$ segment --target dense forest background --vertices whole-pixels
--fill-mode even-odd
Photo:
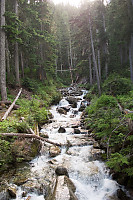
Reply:
[[[7,99],[6,88],[6,84],[16,86],[25,85],[32,80],[38,80],[42,82],[47,82],[58,79],[65,84],[69,84],[75,82],[88,83],[91,85],[97,82],[99,94],[101,93],[101,85],[106,78],[113,72],[128,78],[130,77],[133,83],[133,30],[132,26],[133,22],[133,2],[130,0],[125,0],[121,1],[117,0],[113,0],[108,4],[101,0],[97,0],[93,2],[83,2],[79,8],[61,4],[55,6],[52,1],[40,0],[41,1],[16,0],[6,1],[2,0],[1,3],[1,77],[1,93],[2,99]]]
[[[0,0],[0,6],[1,10],[0,15],[1,24],[0,35],[0,81],[1,94],[0,98],[4,101],[12,98],[10,90],[22,87],[34,94],[33,100],[28,103],[24,101],[18,102],[21,106],[16,115],[17,117],[24,116],[26,121],[22,124],[13,122],[0,122],[1,127],[0,131],[3,132],[7,131],[11,132],[27,130],[27,124],[32,127],[35,122],[42,124],[46,122],[48,114],[46,110],[47,106],[55,102],[60,98],[55,91],[57,87],[68,86],[72,84],[78,84],[85,87],[89,90],[86,98],[92,103],[86,110],[88,116],[85,121],[90,132],[94,134],[106,150],[106,157],[109,166],[116,172],[125,174],[121,178],[121,183],[126,184],[131,186],[133,182],[133,125],[132,120],[133,94],[132,90],[133,78],[133,0],[111,0],[109,4],[105,0],[83,1],[79,8],[64,4],[55,5],[51,0]],[[10,155],[7,146],[11,144],[0,141],[5,153],[5,160],[0,160],[0,164],[8,162]],[[44,102],[36,103],[38,98],[44,99]],[[45,106],[43,110],[41,106]]]

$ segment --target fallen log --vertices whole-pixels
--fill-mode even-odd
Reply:
[[[13,102],[8,109],[4,115],[1,120],[2,121],[6,119],[13,108],[20,95],[22,91],[22,88],[21,88],[18,94]]]
[[[61,144],[53,142],[45,138],[32,134],[18,133],[0,133],[0,136],[14,137],[25,138],[34,138],[38,140],[44,141],[51,144],[58,146],[63,146]]]

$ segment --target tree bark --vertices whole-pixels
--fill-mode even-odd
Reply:
[[[90,15],[89,17],[89,28],[90,32],[91,44],[92,49],[93,61],[96,74],[97,81],[98,91],[99,95],[101,95],[101,89],[99,76],[97,64],[95,52],[94,47],[94,45],[92,33],[91,20]]]
[[[92,66],[91,59],[91,55],[89,53],[89,73],[90,85],[92,85],[92,79],[93,81],[92,74]]]
[[[5,15],[4,17],[5,11],[5,0],[1,0],[0,5],[1,3],[0,7],[1,11],[0,9],[1,18],[1,22],[0,26],[1,24],[0,33],[0,81],[1,93],[1,97],[3,101],[7,100],[6,82],[6,63],[5,59],[6,61],[5,54],[5,32],[3,26],[5,26]]]
[[[98,49],[98,56],[97,54],[98,60],[98,66],[99,76],[100,82],[101,80],[101,67],[100,54],[100,49]]]
[[[129,46],[129,56],[130,70],[130,75],[132,83],[133,83],[133,59],[132,55],[133,49],[133,38],[131,35],[131,40]]]
[[[24,66],[23,53],[21,51],[21,64],[22,74],[23,79],[24,77]]]
[[[4,115],[1,120],[2,120],[2,121],[6,119],[13,108],[20,95],[22,91],[22,88],[21,88],[18,94],[13,102]]]
[[[18,42],[15,42],[15,67],[16,81],[16,85],[19,86],[20,86],[20,82],[19,71],[19,54],[18,50],[19,52]],[[18,18],[18,0],[15,0],[15,6],[14,4],[15,8],[15,13]]]
[[[10,64],[10,57],[9,59],[10,54],[8,42],[8,39],[6,37],[6,54],[7,68],[7,75],[8,79],[9,79],[11,75]]]

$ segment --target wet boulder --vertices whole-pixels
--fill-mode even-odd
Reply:
[[[11,185],[8,189],[8,192],[11,198],[16,198],[17,193],[17,189],[15,185]]]
[[[74,118],[76,116],[74,115],[70,115],[70,118]]]
[[[83,106],[81,105],[79,109],[79,112],[83,112],[85,110],[85,106]]]
[[[78,128],[74,128],[74,134],[80,134],[81,132]]]
[[[62,114],[66,115],[67,113],[67,112],[64,108],[58,107],[57,110],[60,114]]]
[[[78,200],[75,194],[76,189],[72,181],[66,176],[58,176],[57,178],[57,182],[53,195],[54,193],[53,199],[58,200]]]
[[[61,176],[65,175],[65,176],[69,177],[69,175],[67,170],[68,169],[62,166],[58,166],[55,170],[55,172],[57,176]]]
[[[59,130],[58,128],[58,133],[65,133],[66,132],[65,128],[60,126]]]
[[[55,145],[51,146],[49,151],[50,157],[54,157],[60,154],[61,152],[60,148],[57,146],[53,146]]]
[[[40,132],[40,137],[47,138],[49,138],[48,133],[43,129],[41,129]]]
[[[36,139],[31,140],[30,138],[26,140],[23,140],[23,138],[21,139],[22,138],[15,140],[12,145],[12,150],[14,153],[15,156],[16,154],[16,159],[19,158],[20,158],[20,161],[29,161],[33,159],[34,157],[38,155],[42,147],[42,145],[41,141],[35,140]]]
[[[26,183],[22,185],[22,188],[24,191],[23,195],[26,195],[28,193],[32,193],[33,192],[39,195],[43,195],[43,187],[44,187],[40,182],[39,184],[38,180],[34,179],[32,180],[30,180],[26,182]]]
[[[100,147],[98,143],[99,142],[95,142],[93,145],[93,148],[98,149],[100,149]]]
[[[73,113],[75,115],[79,114],[78,113],[78,110],[74,110]]]
[[[69,105],[67,106],[61,106],[60,108],[64,109],[66,112],[70,112],[69,111],[71,107]]]
[[[23,191],[22,196],[22,197],[26,197],[27,196],[27,192]]]
[[[70,106],[73,108],[77,108],[77,102],[75,102]]]
[[[117,191],[117,195],[119,199],[124,200],[131,200],[131,198],[127,196],[125,192],[121,189],[118,189]]]
[[[66,99],[69,103],[73,105],[74,104],[78,105],[77,104],[77,99],[71,96],[68,96],[70,97],[66,97],[68,98]]]

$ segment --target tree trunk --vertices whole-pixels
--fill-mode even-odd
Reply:
[[[0,33],[0,81],[1,93],[1,97],[3,101],[6,100],[7,100],[6,82],[6,69],[5,54],[5,32],[3,28],[4,25],[5,27],[5,15],[4,17],[5,11],[5,0],[1,0],[0,4],[1,2],[0,8],[1,8],[0,12],[1,16],[1,22],[0,26],[1,24]]]
[[[10,57],[9,59],[10,54],[8,42],[7,37],[6,40],[6,54],[7,68],[7,75],[8,79],[9,79],[11,75],[10,64]]]
[[[105,64],[105,76],[107,80],[108,74],[108,63],[106,59]]]
[[[15,42],[15,67],[16,81],[16,85],[19,86],[20,86],[20,82],[19,71],[19,54],[18,50],[19,52],[18,44],[19,43]],[[15,13],[17,17],[18,15],[18,2],[19,1],[15,0],[15,6],[14,4],[15,8]]]
[[[129,45],[129,56],[130,70],[130,75],[132,83],[133,83],[133,59],[132,55],[133,49],[133,38],[131,35],[131,41]]]
[[[89,28],[90,32],[91,44],[92,49],[93,61],[96,74],[97,81],[98,91],[99,95],[101,95],[101,91],[100,82],[98,70],[96,58],[94,47],[94,45],[92,33],[91,20],[89,15]]]
[[[22,74],[23,79],[24,77],[24,66],[23,53],[21,51],[21,64]]]
[[[109,54],[107,41],[105,38],[104,45],[105,61],[105,76],[107,80],[108,74],[108,54]],[[102,13],[103,23],[104,33],[105,35],[107,31],[106,28],[105,13],[105,9],[104,0],[102,0],[101,4],[102,2]]]
[[[121,66],[123,63],[123,53],[122,44],[120,47],[120,56]]]
[[[100,54],[100,49],[98,49],[98,65],[99,77],[100,81],[101,79],[101,67]]]
[[[92,66],[91,59],[91,55],[89,53],[89,75],[90,81],[90,85],[92,85]]]
[[[70,67],[68,68],[70,68],[71,82],[73,85],[73,73],[72,75],[73,62],[72,51],[72,47],[71,38],[70,38],[69,42],[70,52]],[[70,37],[72,36],[68,36]]]
[[[40,73],[41,77],[41,81],[44,82],[46,78],[46,73],[44,67],[45,53],[43,50],[43,44],[41,41],[40,45],[40,49],[41,59],[40,71],[41,75]],[[41,31],[43,31],[44,27],[43,26],[43,22],[41,22]]]

